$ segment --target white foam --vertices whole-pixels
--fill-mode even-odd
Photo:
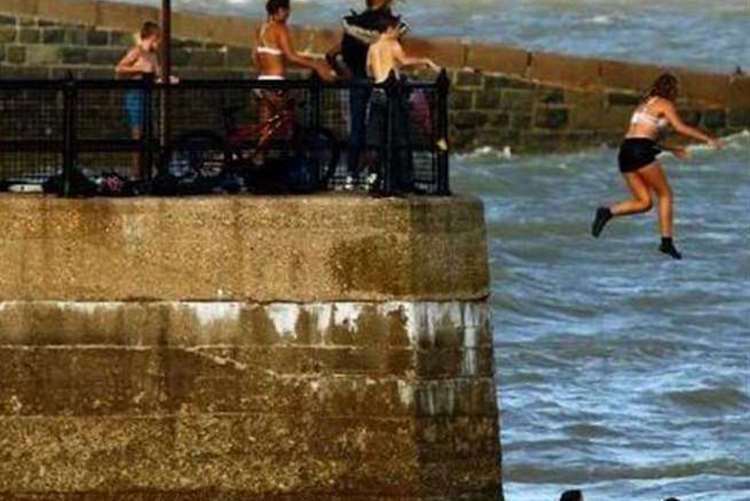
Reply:
[[[280,304],[271,304],[265,309],[268,316],[273,323],[276,331],[279,335],[295,337],[297,323],[301,312],[301,305],[290,303],[282,303]]]
[[[242,308],[242,304],[233,302],[196,302],[192,303],[174,303],[189,310],[204,328],[218,322],[237,322],[239,321]]]

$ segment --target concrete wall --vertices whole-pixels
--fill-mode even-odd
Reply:
[[[619,141],[638,97],[664,68],[656,66],[525,51],[518,48],[475,43],[467,44],[451,39],[412,39],[408,42],[412,51],[431,56],[450,70],[455,84],[452,102],[452,139],[454,148],[461,150],[487,145],[498,147],[509,145],[517,150],[532,151],[568,150]],[[111,70],[143,20],[158,20],[158,11],[147,7],[82,0],[0,0],[0,44],[0,77],[63,77],[69,70],[79,77],[111,77]],[[206,16],[177,12],[174,21],[174,35],[182,39],[173,53],[178,73],[185,77],[214,78],[241,78],[253,75],[250,48],[257,22],[234,17]],[[684,96],[680,104],[689,122],[722,134],[738,131],[750,127],[750,78],[697,72],[679,68],[671,68],[681,78]],[[314,54],[324,52],[339,39],[336,29],[304,28],[295,32],[296,46],[303,51]]]
[[[334,196],[261,198],[257,197],[119,200],[71,200],[0,195],[0,449],[0,499],[71,500],[249,500],[501,500],[498,418],[488,297],[489,279],[483,209],[479,200],[458,198],[374,199]]]

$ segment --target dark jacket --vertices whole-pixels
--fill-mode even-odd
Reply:
[[[367,56],[370,44],[376,42],[383,31],[383,26],[387,25],[387,21],[397,18],[393,13],[390,7],[382,7],[378,9],[369,9],[359,14],[353,12],[352,14],[343,18],[342,23],[344,34],[341,45],[343,59],[355,78],[367,78]]]

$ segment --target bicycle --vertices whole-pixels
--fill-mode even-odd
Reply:
[[[280,91],[270,90],[256,91],[252,95],[260,101],[261,121],[251,124],[240,124],[237,115],[242,110],[242,106],[221,106],[224,135],[208,130],[196,130],[187,132],[179,136],[173,148],[173,162],[180,163],[199,178],[218,178],[229,175],[242,177],[251,190],[258,187],[260,177],[274,175],[287,178],[278,182],[297,186],[287,186],[294,191],[315,191],[327,188],[337,168],[341,154],[339,142],[333,132],[323,127],[308,128],[297,120],[297,109],[305,106],[306,102],[297,100]]]

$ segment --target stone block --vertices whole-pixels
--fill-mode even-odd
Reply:
[[[453,90],[449,95],[449,109],[454,110],[468,110],[473,109],[474,103],[474,98],[475,94],[473,91]]]
[[[633,106],[610,106],[605,108],[601,118],[600,126],[603,130],[616,130],[621,131],[624,133],[630,121],[633,111]]]
[[[729,99],[728,107],[733,108],[750,108],[750,77],[745,76],[743,77],[733,77],[730,82]]]
[[[457,71],[455,75],[454,81],[454,85],[459,88],[468,87],[477,88],[481,88],[483,85],[483,78],[482,74],[474,71]]]
[[[100,2],[95,23],[81,23],[90,26],[95,26],[101,28],[133,33],[137,33],[140,29],[144,22],[149,21],[158,22],[160,18],[158,8],[136,5],[130,3],[110,2]],[[173,24],[178,17],[178,13],[173,13]]]
[[[45,28],[42,30],[41,41],[44,44],[52,44],[61,45],[66,42],[66,33],[65,29],[61,28],[51,27],[53,28]]]
[[[630,106],[635,107],[639,105],[642,99],[642,95],[636,93],[608,92],[607,95],[607,99],[609,106]]]
[[[26,61],[26,46],[8,46],[6,49],[6,61],[11,64],[24,64]]]
[[[11,15],[0,15],[0,25],[5,26],[13,26],[17,25],[17,21],[18,21],[16,17]]]
[[[691,126],[695,127],[699,125],[701,121],[702,114],[701,110],[693,108],[679,108],[678,111],[683,121],[687,124]]]
[[[490,126],[494,127],[505,128],[510,126],[510,115],[506,113],[494,113],[490,115],[489,122]]]
[[[60,52],[59,47],[47,45],[26,46],[26,63],[33,65],[50,65],[61,62]]]
[[[172,62],[173,66],[185,66],[189,65],[190,61],[190,52],[185,49],[174,49],[174,47],[171,51]]]
[[[725,128],[728,123],[726,110],[722,109],[707,109],[709,110],[704,110],[702,118],[702,125],[709,130],[719,130]]]
[[[113,69],[115,67],[125,54],[125,51],[121,49],[114,49],[102,48],[100,49],[89,49],[87,53],[87,63],[94,65],[100,65],[109,66]]]
[[[523,79],[504,76],[488,75],[485,78],[485,90],[492,90],[513,89],[533,89],[537,87],[537,84]]]
[[[476,109],[495,109],[500,108],[503,101],[501,92],[496,90],[494,91],[489,91],[486,90],[482,91],[477,91],[476,95],[475,106]]]
[[[253,50],[249,48],[235,47],[228,47],[226,54],[226,63],[228,67],[250,68],[253,64]]]
[[[532,53],[529,70],[529,78],[542,82],[556,83],[567,87],[586,88],[601,85],[600,72],[600,60],[555,54],[539,53]]]
[[[189,51],[188,65],[196,67],[220,67],[225,65],[226,61],[225,53],[220,51],[198,49]]]
[[[469,128],[474,128],[481,127],[486,124],[488,120],[488,116],[486,113],[475,111],[458,111],[453,116],[453,123],[456,127]]]
[[[532,121],[532,114],[528,113],[515,112],[510,115],[510,127],[515,130],[523,130],[527,129],[531,127]]]
[[[18,39],[19,43],[26,44],[37,44],[41,42],[41,34],[39,30],[34,28],[21,28],[18,33]]]
[[[48,67],[30,66],[20,66],[22,67],[5,68],[1,71],[4,71],[3,78],[14,80],[23,79],[47,79],[50,75],[50,70]],[[12,46],[6,50],[11,53]],[[7,73],[4,72],[7,68]]]
[[[679,80],[680,86],[680,94],[693,103],[701,102],[719,106],[728,106],[730,98],[730,76],[725,74],[705,73],[687,70],[681,68],[674,71]]]
[[[0,44],[7,44],[15,42],[18,35],[18,29],[14,26],[0,26]]]
[[[60,49],[63,64],[83,64],[87,62],[88,58],[88,50],[84,48],[74,47],[64,47]]]
[[[547,107],[541,107],[536,110],[535,121],[535,126],[539,128],[548,129],[559,129],[563,128],[568,124],[569,118],[569,112],[567,108]]]
[[[529,53],[525,50],[493,44],[472,44],[466,47],[466,66],[477,69],[484,72],[493,73],[523,77],[527,76],[527,69],[529,61]]]
[[[109,44],[110,40],[110,35],[109,31],[93,29],[86,32],[86,44],[93,46],[105,46]]]
[[[506,89],[502,91],[502,103],[504,109],[515,110],[526,110],[530,112],[534,105],[535,101],[535,94],[533,90],[515,89]]]
[[[114,65],[109,67],[84,67],[77,70],[77,78],[83,79],[104,80],[110,80],[115,77]],[[117,124],[113,124],[109,130],[117,130],[121,124],[118,120]],[[64,78],[65,76],[66,69],[61,69],[59,78]]]
[[[38,4],[38,14],[40,17],[56,21],[65,21],[94,27],[97,23],[97,12],[98,8],[97,3],[89,0],[37,0]]]
[[[27,18],[35,16],[39,13],[38,4],[38,0],[2,0],[2,11],[8,13],[12,13],[19,17],[27,17]]]
[[[0,45],[0,62],[4,61],[5,59],[5,45]]]
[[[601,81],[604,86],[611,89],[618,89],[629,90],[639,94],[643,94],[648,89],[658,76],[665,72],[665,68],[653,65],[605,60],[601,62]]]
[[[750,127],[750,107],[746,108],[734,108],[730,109],[728,117],[729,119],[729,125],[736,128],[740,127],[745,128]]]
[[[434,38],[427,39],[407,37],[404,42],[405,48],[408,53],[412,53],[419,57],[428,57],[432,59],[440,66],[446,68],[463,68],[465,65],[465,47],[458,40]]]
[[[546,86],[538,86],[535,93],[536,99],[539,102],[546,105],[561,104],[565,102],[566,93],[563,88]]]
[[[86,44],[86,38],[88,30],[84,28],[78,27],[71,27],[65,29],[65,43],[70,45],[81,46]]]
[[[114,46],[123,47],[133,47],[136,41],[136,37],[134,33],[119,31],[112,31],[110,34],[110,45]]]

